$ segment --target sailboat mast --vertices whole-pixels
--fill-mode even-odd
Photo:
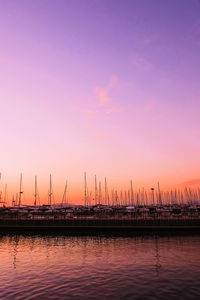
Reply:
[[[103,204],[101,202],[102,198],[101,189],[101,180],[99,183],[99,204]]]
[[[37,176],[35,176],[35,187],[34,200],[34,206],[38,205],[37,204]]]
[[[151,190],[152,194],[152,205],[154,206],[155,205],[154,196],[154,188],[152,186]]]
[[[98,201],[98,193],[97,182],[97,178],[95,174],[95,205],[97,205]]]
[[[132,180],[130,181],[131,189],[131,205],[133,205],[133,189]]]
[[[87,203],[87,183],[86,172],[84,172],[84,198],[85,202],[84,200],[85,203],[84,203],[86,207]]]
[[[5,205],[7,198],[7,183],[5,186],[4,197],[4,201],[3,201]]]
[[[13,208],[15,205],[15,199],[13,194],[12,203]]]
[[[162,206],[162,199],[161,198],[160,185],[158,181],[158,193],[159,201],[159,205]]]
[[[52,201],[52,182],[51,173],[50,176],[50,183],[49,196],[49,203],[51,207]]]
[[[7,198],[7,183],[5,186],[4,199],[4,205],[5,205]]]
[[[20,185],[19,198],[19,203],[18,204],[20,208],[21,205],[21,198],[23,193],[22,190],[22,172],[20,175]]]
[[[107,200],[107,181],[105,176],[105,205],[108,205]]]
[[[67,179],[66,182],[65,187],[62,200],[62,207],[65,202],[66,204],[66,199],[67,185]]]

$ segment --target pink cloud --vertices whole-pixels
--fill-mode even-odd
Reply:
[[[111,100],[109,96],[108,97],[108,92],[107,88],[101,88],[97,87],[96,89],[95,87],[95,94],[98,99],[101,106],[103,106],[103,105]]]
[[[104,106],[107,103],[111,101],[109,94],[114,87],[115,87],[118,80],[116,76],[111,76],[109,81],[107,85],[106,86],[102,88],[103,87],[97,87],[94,89],[94,93],[96,97],[99,101],[100,106]]]
[[[90,111],[89,110],[88,115],[90,118],[94,118],[95,117],[95,113],[92,111]]]

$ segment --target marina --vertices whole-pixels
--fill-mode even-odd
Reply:
[[[1,208],[0,213],[0,229],[18,229],[22,228],[31,229],[62,229],[71,230],[75,229],[80,230],[92,230],[99,229],[104,230],[108,229],[115,230],[133,230],[148,229],[152,230],[159,229],[166,229],[170,230],[175,229],[200,229],[200,206],[177,206],[172,207],[164,206],[162,208],[149,206],[150,207],[116,207],[109,207],[101,205],[87,207],[83,206],[63,207],[53,207],[46,205],[35,207],[29,206],[17,208],[13,207]]]
[[[37,176],[35,176],[34,187],[34,196],[33,205],[23,204],[22,175],[20,173],[19,191],[16,196],[12,201],[12,205],[8,205],[7,201],[7,185],[6,183],[4,194],[1,191],[1,196],[4,200],[0,209],[0,228],[3,229],[33,229],[39,228],[47,230],[55,229],[78,230],[93,230],[97,229],[106,230],[138,230],[142,229],[153,230],[168,229],[166,230],[179,229],[200,229],[200,189],[193,189],[185,187],[184,190],[161,191],[159,181],[157,185],[157,189],[151,188],[148,192],[144,189],[134,192],[132,180],[130,182],[130,187],[127,191],[121,192],[109,190],[106,177],[103,186],[97,180],[97,176],[94,177],[95,187],[94,191],[89,191],[86,174],[84,172],[84,189],[83,204],[70,204],[67,200],[67,190],[68,182],[66,181],[62,198],[60,203],[56,203],[53,192],[51,173],[49,179],[48,204],[40,204],[37,180]],[[101,190],[104,188],[104,196]]]
[[[200,108],[200,0],[62,0],[58,1],[52,0],[0,0],[0,113],[0,259],[0,300],[146,300],[159,300],[200,299],[200,159],[200,124],[199,120]]]

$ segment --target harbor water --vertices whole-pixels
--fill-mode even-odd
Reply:
[[[0,236],[0,299],[126,299],[200,299],[200,236],[167,236],[163,237],[153,236],[122,237],[102,236],[79,236],[37,235],[8,234]]]

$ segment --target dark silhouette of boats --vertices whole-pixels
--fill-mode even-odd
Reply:
[[[73,205],[68,203],[67,198],[67,190],[68,182],[65,183],[63,195],[61,201],[55,205],[52,182],[52,176],[50,176],[48,195],[48,204],[40,204],[37,176],[35,176],[34,193],[34,200],[33,205],[23,205],[22,174],[20,174],[20,180],[18,196],[12,200],[12,206],[6,205],[7,193],[7,185],[4,194],[4,201],[0,201],[3,205],[0,209],[0,228],[64,228],[68,229],[75,228],[81,229],[82,228],[102,228],[127,229],[138,230],[142,228],[150,229],[155,228],[162,229],[187,228],[200,229],[200,190],[194,190],[185,188],[184,192],[175,190],[162,192],[158,182],[158,189],[151,187],[148,192],[143,189],[138,191],[134,191],[132,180],[130,182],[130,190],[122,192],[112,189],[111,200],[109,196],[109,190],[106,176],[104,182],[104,193],[102,193],[102,188],[101,181],[97,182],[97,177],[95,174],[94,191],[94,199],[91,192],[88,187],[86,173],[84,173],[84,205]],[[0,199],[2,199],[2,192],[1,195]]]

